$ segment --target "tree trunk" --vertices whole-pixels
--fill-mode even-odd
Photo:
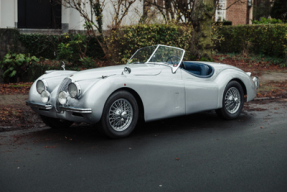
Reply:
[[[201,35],[199,35],[199,39],[198,48],[200,58],[204,57],[207,59],[211,60],[212,44],[211,36],[212,34],[212,26],[214,11],[215,11],[214,4],[214,0],[203,0],[204,5],[205,8],[202,19],[200,19],[199,24],[199,31]]]

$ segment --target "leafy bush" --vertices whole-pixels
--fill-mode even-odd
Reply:
[[[192,37],[191,35],[192,29],[191,27],[180,26],[172,24],[167,25],[161,24],[151,24],[153,25],[139,24],[141,25],[128,26],[124,27],[117,31],[113,31],[108,39],[110,49],[114,51],[109,56],[113,59],[115,63],[126,63],[127,61],[137,49],[144,47],[158,44],[162,44],[172,46],[176,46],[184,49],[188,51]]]
[[[8,53],[0,63],[0,69],[4,72],[2,75],[4,79],[4,82],[8,82],[13,83],[21,81],[22,82],[31,82],[36,80],[40,76],[45,73],[46,70],[62,70],[61,65],[61,61],[58,60],[40,59],[34,56],[24,55],[25,54]],[[98,67],[99,66],[104,66],[111,65],[107,62],[105,62],[86,56],[88,57],[83,57],[79,59],[78,66],[70,62],[66,62],[66,69],[69,70],[75,70],[75,71]]]
[[[1,67],[0,67],[3,72],[2,77],[3,75],[4,80],[9,78],[13,78],[15,80],[19,79],[19,77],[23,76],[27,71],[30,67],[32,65],[37,62],[39,62],[39,60],[37,57],[28,55],[20,54],[15,54],[17,53],[12,54],[8,53],[9,54],[6,54],[0,64]]]
[[[26,49],[25,54],[30,53],[30,54],[40,58],[41,57],[49,59],[62,59],[71,61],[76,62],[82,57],[88,56],[93,57],[100,59],[104,58],[104,54],[100,46],[95,38],[84,34],[74,34],[54,35],[24,34],[19,33],[17,37],[16,41],[19,40]]]
[[[89,57],[84,57],[78,60],[81,62],[81,67],[85,69],[94,68],[98,67],[97,66],[97,63],[96,62],[93,58]]]
[[[82,35],[78,34],[72,35],[70,38],[69,34],[64,34],[64,37],[70,41],[65,42],[67,43],[61,42],[58,46],[58,54],[57,59],[62,59],[74,62],[76,62],[81,58],[86,56],[87,46],[87,36]]]
[[[285,53],[285,49],[287,45],[287,25],[281,24],[275,25],[250,25],[228,26],[224,26],[220,28],[219,33],[225,38],[218,46],[219,51],[223,52],[228,53],[232,52],[239,53],[245,50],[249,53],[259,54],[271,56],[276,57],[284,57]]]
[[[253,24],[282,24],[283,23],[282,20],[278,19],[270,18],[271,19],[263,17],[259,20],[260,21],[256,20],[252,21]]]

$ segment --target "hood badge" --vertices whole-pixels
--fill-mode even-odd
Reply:
[[[62,63],[61,68],[63,68],[64,71],[65,69],[65,62],[63,61],[61,61],[61,65]]]
[[[72,77],[74,75],[69,76]]]

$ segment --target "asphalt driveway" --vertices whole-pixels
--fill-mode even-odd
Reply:
[[[229,121],[224,121],[218,118],[214,112],[207,112],[143,124],[128,138],[117,140],[109,140],[97,132],[94,127],[84,126],[74,126],[68,130],[53,130],[45,127],[6,132],[0,133],[0,181],[1,191],[19,191],[23,192],[40,191],[156,191],[236,191],[285,192],[287,188],[287,126],[286,109],[287,105],[285,100],[275,100],[277,101],[254,102],[247,105],[245,110],[237,120]]]

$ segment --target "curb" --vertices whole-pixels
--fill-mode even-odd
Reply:
[[[281,99],[282,99],[282,95],[281,97],[265,97],[255,98],[254,101],[268,100]]]
[[[19,130],[23,128],[19,127],[7,126],[0,126],[0,132],[4,132],[9,131]]]
[[[21,127],[9,126],[0,126],[0,133],[3,132],[11,131],[15,131],[27,129],[38,128],[46,128],[47,126],[43,124],[44,125],[40,125],[36,127],[34,126]]]

